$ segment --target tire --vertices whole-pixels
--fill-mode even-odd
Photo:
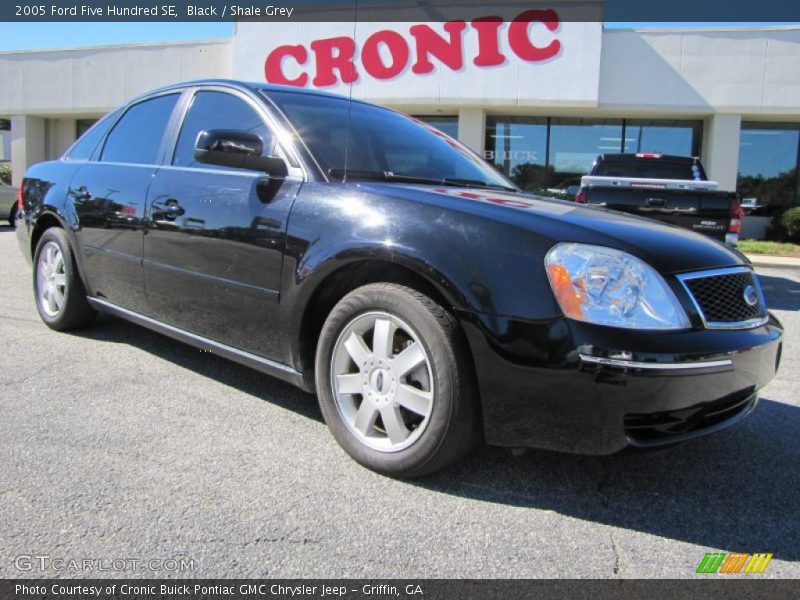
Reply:
[[[15,203],[11,208],[8,219],[9,225],[13,228],[15,228],[15,222],[17,211],[17,207]]]
[[[454,317],[430,298],[410,288],[395,284],[379,283],[363,286],[348,294],[334,307],[323,326],[317,348],[315,370],[317,393],[324,418],[335,439],[353,459],[376,472],[399,478],[419,477],[439,470],[466,455],[481,439],[480,418],[473,372],[465,341]]]
[[[33,282],[34,295],[38,312],[45,324],[53,330],[64,331],[86,327],[94,321],[97,312],[87,303],[85,287],[78,273],[71,247],[64,231],[56,227],[52,227],[44,232],[37,245],[34,257]]]

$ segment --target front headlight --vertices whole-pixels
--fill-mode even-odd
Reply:
[[[551,286],[565,316],[576,320],[615,327],[658,330],[690,328],[690,324],[684,310],[662,277],[651,267],[641,260],[625,252],[605,247],[574,243],[561,243],[551,248],[544,261]]]

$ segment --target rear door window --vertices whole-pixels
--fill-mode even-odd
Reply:
[[[171,116],[180,94],[176,93],[160,96],[137,103],[130,107],[116,124],[107,137],[101,156],[101,161],[138,164],[156,164],[159,159],[159,150]]]
[[[102,138],[117,118],[119,111],[117,110],[103,118],[92,126],[82,135],[79,138],[69,150],[66,155],[66,160],[79,161],[85,161],[90,159]]]

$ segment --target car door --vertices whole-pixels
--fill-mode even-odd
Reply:
[[[171,160],[156,174],[148,194],[148,226],[144,247],[144,271],[148,302],[157,319],[218,342],[276,360],[280,355],[275,323],[287,222],[292,202],[303,178],[289,176],[280,180],[270,179],[262,172],[197,163],[193,154],[199,132],[206,130],[234,130],[255,133],[263,140],[264,155],[279,154],[265,108],[244,94],[227,88],[198,88],[191,93],[175,143]]]
[[[77,235],[90,294],[96,297],[140,313],[147,313],[148,309],[144,288],[142,260],[147,192],[163,155],[165,136],[180,94],[174,92],[149,98],[131,105],[115,123],[106,137],[101,149],[93,153],[93,158],[78,168],[70,184],[70,194],[79,227]]]

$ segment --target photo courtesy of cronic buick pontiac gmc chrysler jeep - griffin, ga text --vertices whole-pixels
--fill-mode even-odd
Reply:
[[[338,443],[359,463],[393,477],[415,477],[444,468],[480,443],[594,454],[665,446],[715,432],[740,421],[755,409],[759,390],[774,377],[781,358],[782,325],[767,310],[758,278],[744,256],[722,242],[670,224],[606,209],[525,194],[467,147],[416,119],[388,109],[319,92],[212,79],[170,86],[135,98],[97,123],[59,159],[29,168],[19,190],[16,229],[22,251],[33,265],[33,293],[41,319],[54,330],[88,327],[100,310],[249,366],[317,394],[324,419]]]

